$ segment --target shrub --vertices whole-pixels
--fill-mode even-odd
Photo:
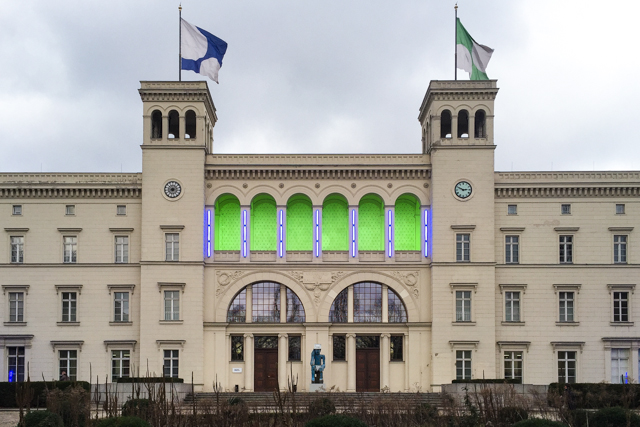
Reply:
[[[570,385],[571,393],[570,400],[573,408],[596,409],[619,406],[631,409],[635,409],[640,408],[640,384],[617,384],[595,383],[577,383]],[[551,405],[554,402],[566,402],[566,398],[564,392],[564,384],[558,383],[553,383],[549,385],[548,394],[548,400]],[[562,400],[553,398],[561,395]]]
[[[115,382],[122,383],[184,383],[184,379],[179,378],[167,377],[122,377],[115,379]]]
[[[24,422],[25,427],[64,427],[63,422],[60,416],[52,412],[45,410],[41,411],[32,411],[28,413],[24,416]]]
[[[431,422],[438,418],[438,412],[437,408],[427,403],[423,403],[418,405],[414,408],[414,416],[417,423],[421,425]]]
[[[524,420],[513,424],[513,427],[568,427],[564,424],[559,422],[536,418]]]
[[[228,403],[230,406],[239,405],[244,405],[245,403],[243,399],[238,397],[233,397],[229,399],[228,398]]]
[[[521,380],[515,379],[460,379],[462,380],[455,379],[457,380],[452,380],[452,384],[459,383],[469,383],[490,384],[521,384]]]
[[[526,409],[520,407],[509,406],[500,408],[498,412],[498,416],[501,421],[506,422],[512,424],[516,423],[520,421],[528,419],[528,413]]]
[[[325,415],[325,416],[311,420],[305,424],[305,427],[368,427],[366,423],[356,418],[350,417],[343,415]]]
[[[600,409],[589,417],[589,427],[612,427],[621,426],[640,427],[640,416],[632,412],[619,407],[608,408]]]
[[[90,393],[81,387],[69,387],[64,390],[56,389],[49,390],[46,394],[46,402],[48,410],[57,414],[61,417],[65,426],[84,427],[88,418],[90,417]]]
[[[32,407],[46,407],[46,400],[45,391],[54,389],[65,390],[71,387],[77,386],[81,387],[88,392],[90,392],[91,387],[88,382],[57,381],[36,381],[32,382],[29,382],[29,385],[34,392],[33,398],[30,405]],[[12,382],[0,382],[0,407],[5,408],[14,408],[18,407],[16,400],[16,388],[19,383],[22,388],[28,383],[25,382],[20,383]]]
[[[130,399],[124,403],[122,410],[122,416],[136,416],[145,419],[149,419],[149,412],[151,403],[149,399]]]
[[[322,397],[314,400],[310,402],[308,410],[309,414],[313,417],[320,417],[331,414],[336,412],[335,406],[332,400],[326,397]]]
[[[131,416],[123,416],[125,417],[110,418],[106,418],[99,421],[96,427],[152,427],[149,423],[142,419],[137,417]]]

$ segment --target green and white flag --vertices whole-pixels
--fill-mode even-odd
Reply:
[[[457,56],[457,68],[467,71],[470,75],[470,80],[489,80],[486,72],[486,68],[494,50],[486,46],[477,43],[469,34],[462,24],[459,18],[457,18],[457,38],[456,42]]]

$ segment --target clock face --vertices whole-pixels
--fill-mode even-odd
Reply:
[[[179,196],[181,193],[181,186],[178,182],[174,181],[168,181],[164,187],[164,191],[167,197],[171,198],[175,198]]]
[[[468,198],[472,193],[472,188],[471,184],[465,181],[460,181],[462,182],[457,183],[454,190],[457,197],[464,199]]]

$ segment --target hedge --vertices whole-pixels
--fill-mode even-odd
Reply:
[[[115,379],[115,382],[122,383],[184,383],[184,379],[179,378],[165,377],[123,377]]]
[[[75,386],[79,386],[89,392],[91,391],[91,386],[88,382],[80,381],[76,382],[66,381],[35,381],[33,382],[0,382],[0,407],[5,408],[17,408],[16,395],[16,389],[19,385],[21,388],[30,387],[33,392],[33,398],[31,401],[30,406],[35,408],[46,407],[46,401],[45,390],[56,388],[62,390]]]
[[[457,380],[452,380],[452,384],[461,383],[485,384],[521,384],[521,381],[516,379],[473,379],[459,380],[455,379]]]
[[[575,408],[588,409],[597,409],[617,406],[632,409],[636,409],[640,408],[640,384],[617,384],[595,383],[583,383],[569,384],[571,394],[569,398],[571,402],[565,402],[564,383],[553,383],[549,385],[548,396],[551,405],[558,401],[554,396],[562,396],[562,404],[567,404],[571,409]]]

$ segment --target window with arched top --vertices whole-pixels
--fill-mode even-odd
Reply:
[[[421,246],[421,229],[420,202],[416,196],[412,194],[403,194],[396,199],[395,208],[395,249],[398,251],[419,251]]]
[[[361,282],[350,286],[353,288],[353,307],[349,307],[348,300],[348,293],[349,287],[345,288],[334,300],[329,313],[329,322],[338,323],[348,323],[349,311],[353,311],[353,323],[377,323],[382,322],[383,294],[383,285],[373,282]],[[387,321],[390,323],[403,323],[408,321],[406,309],[399,295],[392,288],[387,288],[387,302],[388,314]]]
[[[457,132],[458,138],[467,138],[469,135],[469,116],[468,111],[463,109],[459,111],[457,117],[458,121],[457,126]]]
[[[168,115],[168,138],[179,138],[179,113],[175,110],[171,110]]]
[[[158,139],[162,138],[162,113],[158,110],[153,110],[151,117],[151,138]]]
[[[475,138],[486,138],[486,114],[484,110],[479,110],[475,112],[474,133]]]
[[[358,246],[360,250],[367,251],[384,251],[385,243],[385,228],[384,203],[381,197],[376,194],[366,194],[360,201],[358,209]]]
[[[451,113],[447,108],[441,112],[440,121],[440,138],[451,138],[452,130],[452,117]]]
[[[349,251],[349,222],[348,203],[346,198],[339,194],[331,194],[325,198],[322,211],[322,250],[335,251]]]
[[[277,209],[275,199],[270,195],[262,193],[255,196],[251,203],[251,218],[250,227],[251,231],[250,238],[250,249],[253,251],[276,251],[277,247]]]
[[[231,194],[224,194],[217,197],[214,207],[215,218],[214,221],[214,249],[220,251],[240,251],[241,224],[240,211],[240,203],[237,197]]]
[[[248,289],[251,289],[251,301],[252,305],[251,320],[254,323],[280,323],[282,318],[281,313],[281,308],[284,303],[285,309],[284,317],[287,323],[301,323],[306,321],[306,317],[304,307],[296,293],[285,286],[275,282],[267,282],[265,281],[252,284],[247,286],[237,293],[230,305],[227,312],[227,322],[232,323],[245,323],[247,314],[246,307]]]
[[[185,139],[196,139],[196,113],[192,110],[188,110],[185,115]]]
[[[301,194],[297,194],[290,197],[287,203],[286,218],[286,249],[292,251],[311,251],[313,248],[313,209],[311,200],[308,196]]]

